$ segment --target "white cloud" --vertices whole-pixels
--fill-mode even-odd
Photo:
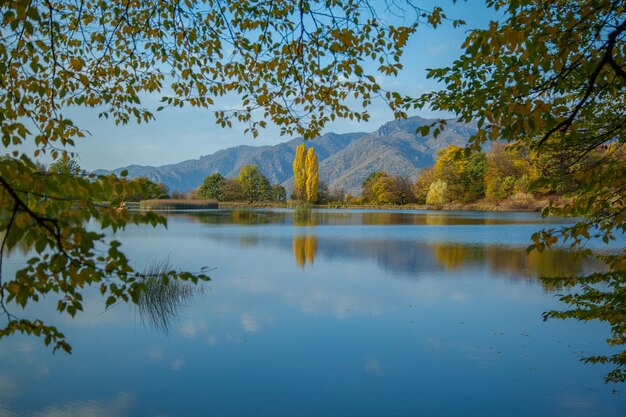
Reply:
[[[184,360],[180,358],[178,358],[171,362],[170,366],[172,371],[179,371],[184,365]]]
[[[115,417],[130,416],[134,401],[134,396],[130,394],[120,394],[111,401],[104,403],[97,401],[77,401],[63,405],[53,405],[32,414],[33,417]],[[11,416],[15,414],[7,414],[7,416]]]
[[[245,332],[250,333],[254,333],[259,331],[260,327],[260,326],[259,322],[257,318],[248,313],[244,313],[241,318],[241,324]]]

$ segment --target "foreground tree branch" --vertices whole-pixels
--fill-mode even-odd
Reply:
[[[587,248],[590,241],[597,240],[609,243],[626,231],[626,115],[626,3],[622,1],[570,0],[490,0],[487,4],[504,13],[502,22],[492,22],[488,29],[471,31],[464,44],[465,52],[451,67],[430,70],[429,76],[444,84],[446,88],[406,102],[408,108],[428,106],[453,113],[463,121],[476,121],[480,130],[470,141],[471,147],[478,148],[488,140],[505,140],[533,155],[539,156],[546,164],[544,175],[534,186],[557,190],[560,184],[573,184],[569,202],[562,206],[549,205],[543,214],[578,218],[574,226],[540,231],[533,235],[533,243],[529,249],[542,251],[559,244],[568,245],[582,256],[596,256],[606,263],[608,271],[587,276],[546,278],[551,284],[578,288],[578,292],[561,297],[572,309],[546,312],[545,317],[567,318],[572,317],[582,320],[600,319],[609,323],[612,330],[609,345],[623,348],[626,343],[626,306],[623,301],[626,282],[626,248],[613,246],[609,253],[597,254]],[[585,361],[611,363],[616,368],[605,377],[607,381],[626,381],[626,351],[608,356],[591,356]]]

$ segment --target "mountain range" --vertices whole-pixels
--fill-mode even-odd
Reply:
[[[319,163],[319,178],[331,188],[341,188],[352,194],[360,194],[362,181],[372,172],[383,171],[391,175],[402,175],[414,180],[421,169],[431,166],[435,160],[437,151],[450,145],[466,146],[467,141],[476,131],[475,124],[459,123],[454,120],[448,120],[447,127],[436,139],[432,134],[421,136],[415,132],[420,126],[429,125],[437,120],[415,116],[402,120],[390,121],[371,133],[360,132],[340,134],[328,133],[306,143],[307,147],[315,148]],[[189,191],[199,186],[205,177],[217,172],[226,177],[235,177],[244,164],[254,164],[274,183],[279,183],[285,186],[289,193],[293,185],[292,164],[297,146],[302,143],[303,139],[295,139],[272,146],[252,146],[242,145],[218,151],[212,154],[174,164],[158,166],[146,166],[132,165],[111,170],[97,170],[97,174],[119,173],[126,169],[130,178],[144,176],[152,181],[165,183],[171,191]]]

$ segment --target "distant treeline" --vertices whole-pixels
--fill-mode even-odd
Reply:
[[[561,183],[548,187],[542,178],[572,178],[564,175],[558,170],[572,169],[571,161],[564,162],[562,155],[530,154],[514,144],[495,143],[488,152],[466,150],[453,144],[439,151],[434,165],[419,172],[417,180],[413,182],[407,177],[390,175],[382,171],[372,172],[363,180],[360,196],[349,195],[340,189],[331,189],[320,180],[318,194],[314,204],[387,205],[422,204],[437,207],[452,204],[464,205],[482,201],[492,204],[508,200],[515,206],[532,205],[532,202],[552,196],[565,196],[576,189],[576,183]],[[253,165],[245,165],[235,179],[224,178],[219,172],[206,177],[202,185],[190,194],[190,198],[213,199],[220,201],[270,201],[285,202],[287,197],[287,191],[279,184],[270,185],[269,180]],[[602,155],[589,155],[586,160],[577,162],[578,166],[588,163]],[[292,192],[290,198],[296,197]]]
[[[584,159],[573,163],[563,154],[530,153],[515,144],[495,143],[488,152],[470,151],[455,145],[451,145],[439,151],[434,165],[419,172],[417,180],[413,183],[406,177],[388,175],[384,172],[373,172],[362,182],[362,191],[359,197],[345,195],[344,202],[351,204],[395,204],[400,205],[410,203],[443,206],[447,204],[467,204],[483,201],[490,203],[498,203],[506,200],[517,206],[532,205],[532,201],[557,196],[566,196],[577,189],[576,179],[560,171],[580,168],[601,158],[603,154],[590,154]],[[556,183],[544,180],[548,178],[570,178],[569,182]],[[601,152],[611,151],[606,149]]]
[[[189,198],[204,199],[211,199],[219,201],[240,202],[246,202],[250,203],[262,201],[271,201],[282,202],[286,201],[286,191],[284,187],[279,184],[271,184],[268,178],[260,171],[256,165],[244,165],[238,174],[235,178],[225,178],[219,173],[215,173],[206,177],[201,185],[190,193]]]
[[[584,172],[584,166],[596,163],[613,150],[610,146],[588,154],[585,158],[572,162],[565,154],[530,153],[513,144],[495,143],[488,152],[466,150],[453,144],[439,151],[434,166],[419,171],[417,180],[413,182],[407,177],[389,175],[383,171],[371,172],[362,183],[360,196],[345,193],[342,189],[329,188],[323,181],[316,183],[317,193],[310,193],[314,199],[307,194],[306,201],[312,204],[353,205],[393,205],[416,204],[438,207],[449,205],[464,205],[483,201],[489,204],[498,204],[506,200],[512,207],[532,206],[534,202],[555,196],[566,196],[577,189],[576,176],[564,175],[563,169]],[[219,173],[209,174],[198,188],[188,193],[176,192],[170,193],[165,185],[152,182],[144,177],[129,179],[121,178],[118,189],[113,189],[102,198],[115,204],[152,199],[192,199],[250,203],[261,202],[286,202],[288,198],[287,190],[279,184],[272,184],[256,165],[244,165],[236,177],[227,179]],[[53,175],[88,175],[72,158],[63,158],[56,161],[48,168],[41,166],[39,171]],[[304,197],[298,195],[297,190],[290,190],[289,198],[305,201]],[[569,182],[554,183],[550,178],[567,178]],[[294,172],[299,165],[294,163]],[[315,169],[314,176],[317,182],[317,173]]]

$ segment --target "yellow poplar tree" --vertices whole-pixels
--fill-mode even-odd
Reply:
[[[314,148],[309,148],[307,155],[306,162],[306,199],[308,203],[313,203],[317,201],[318,195],[318,167],[317,156],[315,155]]]
[[[300,200],[304,200],[306,196],[306,180],[307,176],[306,161],[306,149],[305,144],[301,144],[296,148],[296,152],[293,164],[294,180],[294,186],[293,193],[295,198]]]

